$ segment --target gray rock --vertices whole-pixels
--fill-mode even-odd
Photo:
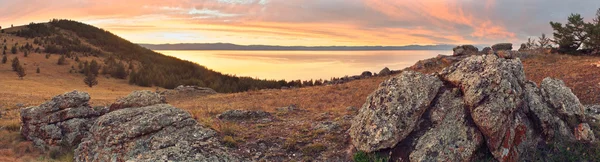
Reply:
[[[204,94],[216,94],[218,93],[214,90],[210,88],[205,87],[191,86],[180,85],[174,89],[179,92],[199,93]]]
[[[167,103],[165,97],[157,93],[151,91],[145,90],[142,91],[135,91],[128,95],[128,96],[118,99],[116,103],[114,103],[110,106],[110,110],[112,111],[125,108],[136,107],[142,107],[151,105]]]
[[[587,105],[586,107],[585,105],[585,109],[586,119],[591,123],[599,123],[596,125],[600,125],[600,105]]]
[[[476,54],[479,52],[478,48],[472,45],[461,45],[463,46],[458,46],[454,48],[453,49],[453,56],[471,55]]]
[[[385,67],[385,68],[381,70],[378,74],[378,75],[382,76],[386,76],[391,74],[391,72],[389,68],[387,67]]]
[[[468,161],[473,158],[474,155],[478,148],[482,146],[484,140],[482,135],[474,125],[470,125],[467,120],[468,116],[465,106],[460,95],[460,91],[456,89],[443,92],[438,98],[431,110],[429,115],[430,119],[434,126],[418,139],[417,143],[414,149],[410,154],[410,161]]]
[[[44,150],[54,147],[72,147],[77,146],[82,138],[88,135],[88,130],[94,122],[96,118],[108,112],[108,108],[102,107],[93,108],[89,105],[90,95],[84,92],[73,91],[54,97],[50,100],[38,106],[29,107],[21,109],[20,112],[22,123],[21,134],[28,140],[33,141],[34,145]]]
[[[595,136],[588,123],[581,123],[576,127],[574,132],[576,140],[584,142],[589,143],[595,142]]]
[[[332,132],[340,130],[340,128],[341,128],[339,123],[331,121],[324,121],[322,122],[313,123],[312,125],[312,129],[315,130],[325,130],[327,132]]]
[[[491,47],[493,50],[494,51],[509,51],[513,49],[512,44],[513,43],[499,43],[497,44],[496,44]]]
[[[580,102],[577,97],[572,92],[570,88],[566,87],[563,81],[549,78],[545,78],[542,82],[540,86],[543,95],[549,103],[549,106],[557,111],[561,118],[563,118],[571,128],[574,128],[582,122],[585,121],[584,106]]]
[[[240,110],[229,110],[217,115],[217,118],[223,120],[236,121],[240,121],[254,119],[259,119],[270,118],[271,114],[267,112],[259,110],[258,111]]]
[[[122,109],[114,111],[100,117],[90,130],[90,135],[79,145],[75,151],[75,160],[78,161],[212,161],[245,161],[225,147],[221,145],[216,132],[197,123],[189,113],[166,104],[159,104],[150,106],[144,107]]]
[[[294,104],[291,104],[293,105],[290,105],[286,107],[284,107],[276,108],[277,111],[284,112],[290,112],[297,111],[301,110]]]
[[[558,115],[555,109],[549,107],[549,105],[546,100],[542,95],[542,93],[533,82],[529,82],[525,85],[526,91],[525,98],[527,102],[526,104],[529,109],[527,110],[531,111],[532,116],[532,120],[536,123],[541,127],[541,133],[549,139],[559,138],[562,139],[573,140],[574,138],[570,128],[567,125]]]
[[[369,96],[353,122],[350,130],[350,134],[354,146],[361,151],[370,152],[395,146],[400,141],[404,139],[416,126],[416,122],[430,105],[435,96],[442,85],[442,83],[436,76],[428,75],[410,71],[406,71],[381,83],[378,89]]]

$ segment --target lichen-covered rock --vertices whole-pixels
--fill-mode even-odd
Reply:
[[[471,116],[476,125],[486,138],[487,145],[495,156],[502,154],[500,147],[508,129],[511,125],[513,115],[523,102],[523,95],[524,91],[523,86],[525,82],[525,77],[522,64],[519,59],[507,59],[499,58],[494,55],[483,55],[470,57],[443,70],[441,76],[453,85],[460,88],[463,92],[465,105],[470,108]]]
[[[267,112],[259,110],[258,111],[242,110],[229,110],[217,115],[218,120],[219,119],[224,120],[236,121],[254,119],[259,119],[270,118],[271,116],[271,114]]]
[[[117,100],[117,102],[112,104],[110,107],[111,112],[112,111],[125,108],[134,107],[140,107],[158,104],[161,104],[166,103],[166,98],[163,96],[157,93],[146,90],[142,90],[144,91],[135,91],[130,94],[127,96]]]
[[[575,139],[570,129],[567,125],[557,114],[555,109],[549,107],[549,105],[545,98],[542,97],[541,91],[533,82],[529,82],[525,84],[526,92],[525,98],[527,102],[526,105],[531,112],[532,116],[532,121],[541,127],[540,132],[549,140],[556,138],[565,139]]]
[[[495,52],[502,51],[509,51],[513,49],[512,44],[513,43],[499,43],[497,44],[496,44],[491,47]]]
[[[216,132],[197,123],[189,113],[166,104],[151,105],[153,106],[122,109],[114,111],[100,117],[90,130],[90,136],[84,139],[75,151],[75,160],[80,161],[197,161],[242,161],[239,157],[220,144]]]
[[[408,135],[414,129],[416,122],[430,105],[443,83],[436,76],[420,74],[416,72],[408,71],[383,82],[376,91],[369,96],[352,123],[350,130],[353,145],[358,149],[366,152],[370,152],[385,148],[389,148],[394,146]]]
[[[434,126],[419,138],[415,147],[410,156],[410,161],[470,161],[477,150],[483,143],[483,135],[478,131],[477,127],[468,121],[469,114],[466,113],[466,108],[461,98],[459,90],[455,89],[451,90],[448,90],[441,94],[431,109],[430,114],[430,119]]]
[[[584,110],[584,106],[580,102],[578,98],[572,92],[570,88],[566,87],[563,81],[549,78],[545,78],[542,82],[540,87],[543,95],[546,99],[550,106],[557,111],[561,118],[565,119],[568,125],[574,128],[585,120]]]
[[[28,107],[20,110],[22,125],[21,134],[28,140],[32,141],[36,146],[45,150],[54,147],[72,147],[76,146],[80,143],[81,139],[87,136],[88,130],[96,118],[108,112],[108,108],[102,107],[93,108],[89,105],[90,95],[84,92],[74,91],[53,97],[51,100],[44,103],[39,106]]]

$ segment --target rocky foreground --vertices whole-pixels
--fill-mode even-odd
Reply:
[[[597,145],[598,141],[595,137],[593,130],[600,120],[600,106],[583,106],[578,99],[562,81],[549,78],[544,79],[539,86],[525,78],[522,63],[514,52],[475,53],[476,49],[467,46],[455,49],[457,55],[436,60],[450,59],[451,65],[432,74],[424,74],[408,70],[383,82],[377,90],[373,92],[351,122],[351,128],[315,122],[311,127],[338,130],[345,140],[349,134],[352,147],[344,141],[339,141],[340,148],[347,146],[354,148],[344,157],[331,157],[315,152],[314,156],[324,161],[351,161],[358,151],[369,153],[382,153],[391,161],[476,161],[490,157],[499,161],[548,161],[547,156],[536,152],[554,145],[584,144]],[[86,92],[73,91],[55,97],[51,100],[38,106],[21,109],[22,128],[20,133],[42,150],[75,150],[75,161],[257,161],[261,159],[244,155],[230,147],[226,147],[216,131],[200,124],[187,112],[167,104],[165,98],[160,94],[147,91],[138,91],[118,100],[110,106],[91,107],[89,103],[90,97]],[[279,117],[263,111],[231,110],[216,116],[219,120],[264,123],[270,123]],[[276,111],[298,111],[294,104]],[[258,152],[271,149],[266,146],[254,149]],[[197,88],[181,87],[189,90],[198,91]]]
[[[526,80],[521,61],[517,59],[506,59],[491,55],[471,56],[435,74],[427,75],[410,71],[406,71],[382,83],[378,89],[370,95],[353,122],[349,132],[354,146],[359,150],[366,152],[375,152],[387,149],[400,150],[392,153],[392,161],[475,161],[478,151],[487,150],[499,161],[532,161],[545,160],[534,156],[535,151],[547,143],[560,144],[560,142],[591,143],[597,141],[588,123],[590,118],[585,115],[583,106],[578,99],[562,81],[549,78],[545,79],[539,87],[533,82]]]

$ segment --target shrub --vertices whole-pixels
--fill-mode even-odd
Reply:
[[[36,72],[37,73],[39,74],[40,73],[40,69],[41,68],[37,67]]]
[[[7,56],[5,54],[2,59],[2,64],[6,64],[7,60]]]
[[[66,59],[64,55],[61,55],[61,56],[58,60],[57,64],[60,65],[66,65],[67,64]]]
[[[11,53],[13,54],[17,54],[17,50],[16,45],[11,48]]]
[[[24,76],[26,76],[26,72],[24,67],[22,67],[19,63],[17,67],[16,73],[20,79],[23,79]]]
[[[12,70],[16,72],[17,71],[17,67],[21,64],[20,63],[18,59],[18,57],[15,57],[12,61]]]
[[[303,147],[301,151],[306,155],[312,155],[317,154],[325,150],[326,150],[326,146],[320,143],[313,143],[315,144],[310,144],[304,147]]]
[[[380,156],[376,154],[368,154],[362,151],[359,151],[354,154],[353,159],[354,162],[387,162],[388,160],[387,158]]]
[[[237,147],[237,141],[231,136],[224,136],[223,139],[223,144],[228,147]]]

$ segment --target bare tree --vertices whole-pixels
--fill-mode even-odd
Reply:
[[[539,39],[538,42],[539,48],[549,48],[551,47],[550,42],[551,44],[551,39],[545,36],[547,35],[543,34],[542,35],[542,36],[537,38]]]

